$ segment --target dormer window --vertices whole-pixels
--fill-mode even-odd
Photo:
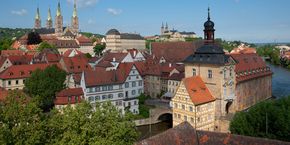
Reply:
[[[20,72],[21,76],[24,75],[24,72],[22,71]]]
[[[32,74],[32,71],[29,71],[29,74]]]
[[[13,74],[13,72],[11,72],[10,71],[9,76],[12,76]]]

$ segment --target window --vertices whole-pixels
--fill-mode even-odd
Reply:
[[[8,81],[8,85],[11,85],[11,81]]]
[[[192,116],[191,118],[191,122],[194,122],[194,118]]]
[[[94,102],[94,97],[90,96],[88,99],[89,102]]]
[[[100,100],[100,96],[95,96],[95,100],[97,101]]]
[[[18,82],[20,81],[16,80],[16,85],[18,85]]]
[[[122,98],[124,96],[123,93],[119,93],[118,96],[120,98]]]
[[[181,117],[181,115],[179,113],[178,116],[179,120]]]
[[[211,114],[208,115],[208,120],[211,120],[212,118]]]
[[[100,92],[100,87],[96,87],[95,90],[96,92]]]
[[[137,74],[136,79],[139,79],[139,76]]]
[[[113,90],[113,86],[111,84],[109,87],[108,85],[108,90]]]
[[[122,85],[119,85],[119,89],[122,89],[123,88]]]
[[[196,69],[193,68],[192,71],[193,76],[196,76]]]
[[[107,86],[102,86],[102,91],[107,91]]]
[[[68,103],[71,103],[71,97],[68,97]]]
[[[193,112],[193,107],[191,105],[189,108],[190,113],[191,112]]]
[[[182,105],[182,109],[185,110],[185,105]]]
[[[103,95],[102,98],[102,100],[106,100],[108,98],[107,95]]]
[[[223,74],[224,72],[224,79],[226,79],[226,70],[224,70]]]
[[[174,105],[174,108],[178,108],[178,104],[176,102]]]
[[[131,102],[128,102],[128,106],[131,106]]]
[[[127,99],[128,95],[128,91],[125,92],[125,96]]]
[[[132,87],[136,87],[136,82],[132,82]]]
[[[23,79],[23,85],[25,83],[25,79]]]
[[[141,94],[142,93],[142,89],[139,89],[138,92],[138,94]]]
[[[137,105],[137,101],[134,101],[134,105]]]
[[[177,114],[175,112],[174,114],[174,118],[177,118]]]
[[[230,69],[229,77],[230,76],[232,76],[232,69]]]
[[[134,91],[133,89],[131,93],[133,94],[131,95],[133,95],[137,94],[136,93],[135,89]]]
[[[198,117],[197,120],[197,122],[200,122],[200,117]]]
[[[125,84],[125,88],[128,88],[129,87],[129,83],[127,81]]]
[[[139,81],[138,82],[139,86],[142,86],[143,85],[143,81],[141,80]]]
[[[113,99],[113,94],[109,94],[108,97],[109,99]]]
[[[184,115],[184,121],[187,121],[187,117],[188,116]]]
[[[197,111],[200,111],[200,106],[198,106],[197,109]]]
[[[129,76],[128,80],[131,80],[131,76]]]
[[[212,70],[208,70],[208,78],[212,78]]]

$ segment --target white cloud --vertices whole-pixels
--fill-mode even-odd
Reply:
[[[80,7],[86,7],[95,6],[98,2],[100,0],[76,0],[77,2],[77,6]],[[68,3],[73,4],[74,4],[74,0],[67,0]]]
[[[16,11],[18,10],[13,10],[12,9],[11,14],[22,16],[27,14],[27,10],[26,9],[22,9],[20,10]]]
[[[107,12],[113,15],[118,15],[122,13],[122,10],[120,9],[109,8],[108,7]]]

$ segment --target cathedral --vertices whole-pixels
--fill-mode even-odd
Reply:
[[[60,37],[64,35],[68,35],[66,33],[72,34],[76,36],[77,34],[78,36],[79,28],[79,22],[77,14],[77,10],[76,1],[74,3],[74,8],[71,20],[71,26],[65,27],[63,25],[63,15],[62,17],[60,2],[58,2],[58,5],[55,18],[54,26],[53,28],[53,23],[50,7],[48,10],[48,15],[46,21],[46,27],[42,27],[41,24],[41,19],[40,15],[39,8],[37,8],[34,25],[34,30],[40,34],[53,34],[57,36],[58,37]]]

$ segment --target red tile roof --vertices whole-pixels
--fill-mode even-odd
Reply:
[[[91,43],[92,45],[92,40],[89,38],[83,35],[80,35],[82,36],[75,38],[77,39],[79,43]]]
[[[65,89],[56,94],[56,99],[55,97],[54,104],[57,105],[62,105],[73,104],[81,102],[82,99],[84,94],[82,88],[68,88],[70,89]],[[69,101],[69,97],[71,97],[70,99]],[[77,101],[76,99],[75,97],[77,97]]]
[[[0,79],[13,79],[26,78],[30,77],[31,73],[37,69],[41,69],[42,70],[49,66],[49,64],[34,64],[30,65],[14,65],[8,68],[0,74]]]
[[[256,49],[254,48],[242,47],[238,47],[240,48],[234,48],[231,52],[231,54],[240,54],[238,53],[242,54],[255,53],[256,53]]]
[[[87,71],[92,69],[91,67],[88,63],[88,58],[87,58],[83,56],[76,56],[74,57],[63,57],[62,60],[64,61],[65,67],[67,71],[67,72],[72,73],[80,73],[84,71]]]
[[[266,64],[261,57],[260,57],[255,53],[252,53],[248,54],[230,54],[231,57],[237,62],[235,66],[235,71],[237,75],[236,79],[239,83],[240,82],[248,80],[255,78],[271,75],[272,75],[272,73],[270,69]]]
[[[122,63],[118,66],[117,70],[106,71],[105,69],[100,68],[96,68],[96,70],[92,71],[86,71],[84,75],[85,75],[85,78],[86,86],[96,86],[101,85],[116,84],[120,84],[125,82],[134,64],[132,63]]]
[[[66,57],[70,57],[71,53],[74,51],[75,52],[75,56],[82,55],[84,55],[82,52],[76,49],[68,49],[68,50],[64,52],[63,56]]]
[[[162,57],[168,62],[181,62],[186,59],[189,55],[193,54],[197,48],[202,44],[204,43],[198,42],[153,42],[151,48],[152,46],[152,55],[154,55],[159,61]]]
[[[1,56],[16,56],[14,55],[20,56],[25,54],[26,53],[20,50],[2,50],[1,52]]]
[[[116,62],[121,62],[128,54],[129,53],[115,52],[107,52],[109,53],[105,53],[103,57],[104,62],[105,61],[109,61],[112,62],[114,58]]]
[[[195,77],[184,78],[182,81],[185,86],[186,89],[190,97],[192,102],[196,105],[198,105],[214,101],[215,99],[211,94],[209,90],[206,86],[204,82],[203,81],[200,76],[193,76]]]
[[[245,136],[238,135],[226,133],[213,132],[207,131],[196,130],[187,122],[183,122],[177,126],[157,135],[139,142],[134,145],[290,145],[290,143],[276,140],[273,140],[265,138],[261,138]]]
[[[173,73],[170,77],[169,75],[168,80],[172,80],[181,81],[184,77],[185,79],[185,73],[184,72],[182,73]]]
[[[8,58],[13,65],[17,65],[30,64],[30,63],[32,60],[33,56],[31,55],[23,55],[19,56],[8,56]]]

